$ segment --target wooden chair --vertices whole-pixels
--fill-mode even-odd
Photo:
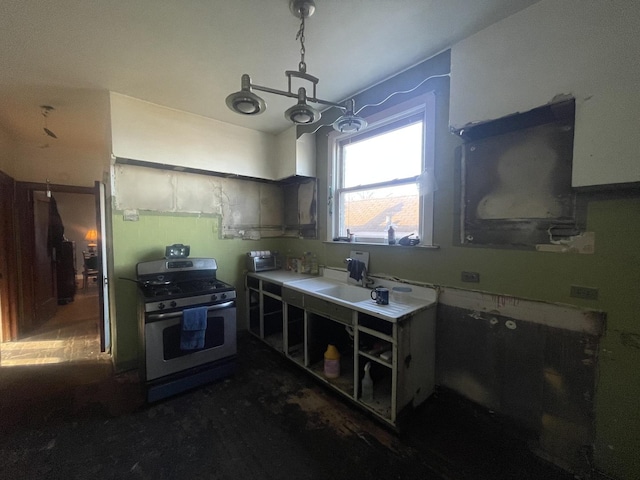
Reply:
[[[98,257],[90,252],[83,251],[84,262],[83,269],[83,289],[86,289],[88,285],[88,278],[94,278],[97,280],[99,274],[98,263]]]

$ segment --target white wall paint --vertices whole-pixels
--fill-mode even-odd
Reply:
[[[269,179],[276,179],[276,173],[273,158],[275,139],[273,135],[224,123],[219,121],[172,109],[111,92],[111,111],[112,153],[117,157],[170,165]]]
[[[109,161],[108,152],[98,149],[79,149],[71,147],[67,148],[57,145],[53,145],[48,148],[41,149],[36,146],[20,146],[17,151],[14,169],[14,178],[19,181],[44,183],[47,179],[54,184],[94,187],[95,181],[103,180],[103,173],[108,171]]]
[[[591,1],[575,0],[544,0],[456,44],[452,49],[450,124],[457,128],[519,112],[523,112],[548,103],[558,94],[572,94],[576,99],[576,124],[574,144],[573,186],[583,186],[640,181],[640,145],[637,140],[637,129],[640,124],[640,97],[637,93],[640,68],[637,53],[640,49],[640,2],[633,0]]]

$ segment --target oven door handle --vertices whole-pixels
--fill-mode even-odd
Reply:
[[[153,321],[181,317],[183,314],[181,310],[176,312],[165,313],[155,314],[148,314],[146,319]],[[212,305],[207,308],[207,311],[213,311],[222,309],[230,307],[234,305],[234,301],[230,301],[220,304]]]

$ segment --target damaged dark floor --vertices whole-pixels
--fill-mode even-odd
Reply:
[[[254,338],[246,334],[239,336],[238,371],[233,377],[151,405],[145,405],[135,373],[112,376],[108,361],[87,361],[30,367],[13,366],[0,369],[0,423],[0,476],[4,479],[124,479],[305,479],[314,480],[347,479],[568,479],[574,478],[531,454],[521,436],[515,436],[487,413],[477,411],[447,392],[437,392],[415,415],[403,434],[396,435],[330,391]]]

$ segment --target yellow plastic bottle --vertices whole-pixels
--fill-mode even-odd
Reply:
[[[324,355],[324,374],[326,378],[338,378],[340,375],[340,354],[335,345],[329,344],[326,351]]]

